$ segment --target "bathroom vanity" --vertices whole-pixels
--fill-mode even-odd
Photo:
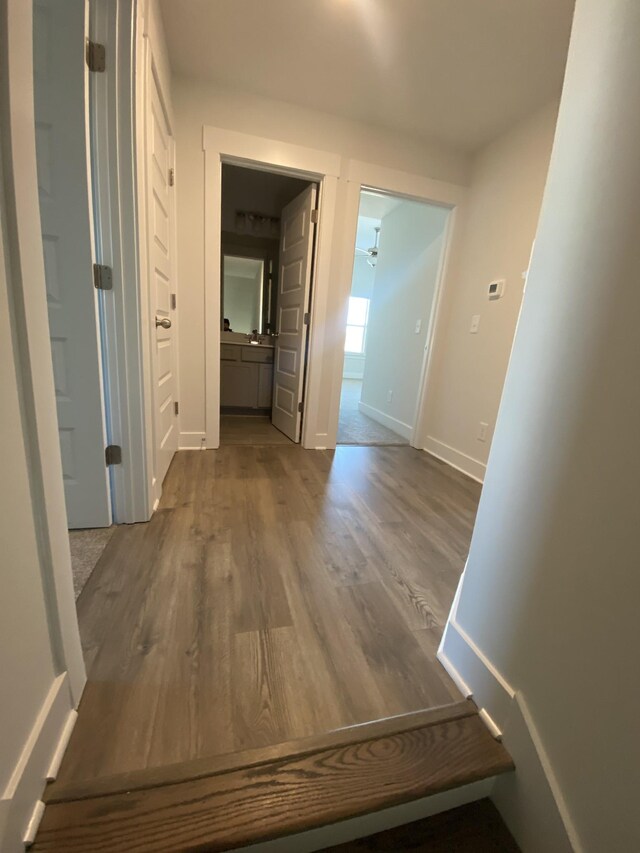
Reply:
[[[274,347],[269,338],[264,335],[258,343],[236,339],[244,336],[234,335],[235,340],[223,333],[223,339],[221,343],[221,380],[220,403],[222,411],[243,409],[248,410],[271,410],[272,400]]]

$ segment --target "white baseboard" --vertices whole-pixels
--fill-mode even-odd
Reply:
[[[239,848],[237,853],[311,853],[318,851],[432,816],[465,804],[490,796],[494,779],[487,779],[425,798],[326,826],[266,842]]]
[[[359,380],[363,380],[363,372],[345,371],[343,374],[343,379]]]
[[[408,440],[411,438],[412,428],[411,426],[385,413],[380,410],[360,401],[358,405],[359,411],[384,426],[390,429],[402,437]]]
[[[483,483],[486,470],[486,464],[453,448],[446,444],[428,435],[424,443],[424,450],[439,459],[445,462],[478,482]]]
[[[179,439],[178,450],[198,450],[202,449],[204,440],[206,436],[205,432],[179,432]]]
[[[59,742],[70,735],[70,717],[76,717],[68,681],[68,674],[64,673],[55,679],[42,706],[0,801],[0,849],[5,853],[24,853],[24,840],[34,815],[41,812],[40,802],[54,758],[59,754]]]
[[[457,604],[464,577],[463,573],[438,653],[438,658],[458,686],[463,685],[472,696],[485,722],[493,735],[500,738],[514,760],[517,772],[495,779],[491,796],[520,847],[528,853],[579,853],[583,850],[552,768],[523,697],[508,682],[457,621]]]

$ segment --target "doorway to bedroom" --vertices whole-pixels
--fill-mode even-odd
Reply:
[[[361,189],[352,279],[347,315],[337,444],[347,445],[406,445],[411,443],[425,371],[426,356],[432,331],[432,316],[440,270],[449,208],[367,189]]]

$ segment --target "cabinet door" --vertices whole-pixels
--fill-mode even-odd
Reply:
[[[271,408],[272,402],[273,368],[273,364],[261,364],[259,368],[258,408]]]
[[[221,362],[221,406],[256,408],[258,404],[258,364],[244,364],[240,362]]]

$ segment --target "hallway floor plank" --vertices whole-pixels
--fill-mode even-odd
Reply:
[[[345,447],[332,451],[310,451],[293,445],[264,447],[228,446],[215,451],[183,451],[176,455],[166,480],[160,508],[148,524],[118,527],[77,603],[89,678],[72,738],[57,781],[47,791],[48,800],[68,785],[295,740],[362,723],[457,702],[462,698],[434,656],[468,548],[481,486],[428,455],[407,447]]]

